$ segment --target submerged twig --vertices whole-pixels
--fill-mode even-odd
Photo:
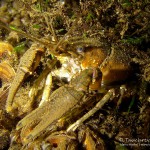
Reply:
[[[5,23],[0,19],[0,27],[1,27],[9,31],[13,31],[12,30],[16,32],[21,35],[25,36],[25,37],[37,42],[45,46],[50,47],[54,46],[54,43],[47,42],[39,39],[34,36],[31,35],[26,33],[21,30],[10,26]],[[50,53],[54,55],[55,55],[55,52],[51,49]]]
[[[96,105],[93,109],[92,109],[82,117],[70,126],[68,127],[67,132],[74,131],[86,120],[96,112],[103,107],[105,103],[106,103],[113,97],[114,93],[114,89],[110,89],[106,94]]]

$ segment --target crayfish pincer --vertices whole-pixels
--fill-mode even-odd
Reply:
[[[92,76],[92,70],[88,69],[83,71],[75,78],[73,79],[69,85],[65,85],[59,88],[53,92],[48,101],[44,103],[39,107],[33,111],[28,115],[21,120],[17,125],[17,130],[21,130],[21,138],[23,143],[27,143],[32,140],[33,140],[42,134],[46,132],[47,128],[51,126],[51,124],[54,124],[54,122],[61,118],[64,114],[70,111],[71,109],[72,108],[80,102],[84,95],[86,90],[88,89],[88,85],[90,84]],[[27,135],[26,136],[26,131],[29,131]]]

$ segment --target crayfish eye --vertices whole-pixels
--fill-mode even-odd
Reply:
[[[79,53],[83,53],[85,50],[86,49],[82,46],[78,46],[80,47],[77,47],[77,52]]]

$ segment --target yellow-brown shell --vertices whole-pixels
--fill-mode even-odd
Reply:
[[[104,61],[106,58],[108,54],[108,50],[105,50],[101,48],[97,47],[93,48],[91,48],[86,51],[84,55],[84,57],[81,63],[81,66],[83,69],[87,68],[91,68],[95,69],[99,67]],[[101,79],[102,77],[100,76],[98,77],[97,77],[96,81],[91,83],[89,87],[91,91],[92,90],[96,90],[100,88],[99,87],[101,86]]]
[[[85,54],[81,64],[82,68],[99,68],[102,74],[102,79],[100,80],[101,77],[97,78],[95,82],[90,85],[91,89],[94,90],[98,89],[100,86],[111,85],[114,83],[115,83],[126,80],[130,75],[132,71],[132,69],[130,63],[130,57],[126,50],[120,49],[114,49],[113,47],[109,55],[109,51],[101,48],[96,47],[98,48],[94,48],[89,51],[85,52]]]
[[[89,49],[87,52],[86,51],[84,57],[81,64],[82,68],[98,68],[98,66],[100,66],[107,56],[107,53],[109,53],[105,50],[101,48],[96,47],[94,48]]]
[[[117,82],[117,83],[123,81],[124,81],[131,76],[132,70],[130,62],[131,62],[129,54],[124,50],[112,49],[111,53],[110,55],[100,67],[100,69],[102,73],[102,80],[101,85],[110,85]]]
[[[5,57],[7,57],[11,55],[13,48],[14,47],[10,44],[9,43],[0,41],[0,58]]]
[[[14,78],[15,74],[15,72],[13,68],[9,63],[5,62],[1,62],[0,65],[0,78],[4,81],[6,82],[9,81]]]

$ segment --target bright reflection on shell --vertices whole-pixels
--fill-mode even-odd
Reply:
[[[68,82],[70,81],[73,76],[77,73],[81,71],[81,68],[79,64],[78,63],[77,61],[76,63],[74,58],[72,58],[65,56],[58,56],[57,58],[60,62],[62,64],[61,68],[57,69],[56,68],[53,72],[52,70],[52,75],[56,76],[60,78],[66,78]]]

